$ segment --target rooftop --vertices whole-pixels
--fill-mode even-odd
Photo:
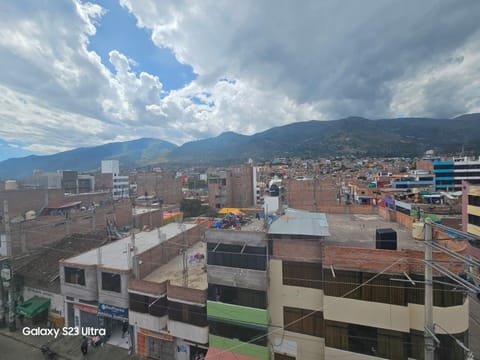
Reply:
[[[122,270],[126,270],[130,269],[129,254],[129,248],[131,245],[131,237],[126,237],[110,243],[101,247],[99,256],[97,248],[79,255],[64,260],[65,262],[83,265],[100,265],[111,268]],[[178,223],[171,223],[158,229],[158,231],[140,232],[135,235],[135,242],[137,250],[137,254],[141,254],[155,246],[197,226],[196,224]],[[165,234],[165,237],[161,238],[160,234]]]
[[[343,214],[326,214],[331,235],[322,241],[324,244],[333,245],[363,247],[366,248],[375,248],[375,238],[377,229],[387,228],[391,228],[397,232],[397,245],[398,249],[406,248],[423,250],[424,247],[423,242],[413,239],[411,230],[400,224],[388,221],[377,215]]]
[[[208,287],[206,267],[206,243],[202,242],[198,242],[186,251],[186,255],[188,274],[186,287],[195,289],[204,290]],[[183,254],[177,256],[164,265],[158,268],[143,279],[143,280],[161,283],[167,280],[170,280],[170,284],[178,286],[184,286],[183,266],[184,260]]]
[[[268,233],[270,235],[278,234],[283,235],[298,235],[313,236],[326,237],[330,236],[329,227],[329,223],[327,222],[327,218],[325,214],[293,209],[286,209],[285,214],[274,221],[270,226]]]

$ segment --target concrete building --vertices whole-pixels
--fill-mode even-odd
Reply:
[[[454,158],[448,161],[434,161],[433,163],[435,178],[435,189],[439,190],[456,191],[461,190],[461,184],[462,180],[468,181],[472,183],[480,183],[480,158],[475,158],[463,157],[461,158]]]
[[[117,160],[102,160],[101,163],[101,173],[104,174],[120,175],[119,161]]]
[[[166,205],[179,205],[183,197],[182,188],[182,180],[180,177],[176,177],[173,172],[136,172],[134,173],[130,173],[129,178],[130,183],[136,186],[136,192],[138,196],[152,196],[157,200],[162,202]]]
[[[135,335],[135,349],[138,354],[151,358],[189,360],[200,354],[206,355],[208,344],[208,325],[206,308],[207,288],[207,276],[205,267],[206,247],[204,242],[198,241],[187,249],[139,280],[130,278],[129,285],[129,319]]]
[[[270,332],[269,339],[273,349],[275,359],[390,359],[423,358],[424,339],[423,292],[423,245],[398,227],[398,251],[373,248],[372,234],[382,221],[376,216],[319,214],[304,213],[291,210],[271,224],[268,234],[271,251],[269,267],[269,298]],[[457,346],[448,333],[467,344],[469,321],[468,312],[469,300],[463,293],[454,291],[447,278],[443,278],[437,275],[434,279],[434,323],[439,324],[436,330],[440,343],[435,353],[438,359],[463,359],[463,349]],[[450,270],[460,274],[465,269],[461,264],[450,263]],[[433,260],[448,263],[448,257],[435,252]]]
[[[70,258],[65,259],[59,262],[61,292],[65,299],[66,326],[75,326],[105,328],[110,335],[110,342],[116,345],[133,349],[134,333],[130,330],[130,337],[126,339],[121,338],[123,323],[129,321],[129,280],[132,273],[139,279],[143,278],[177,254],[182,247],[178,243],[190,244],[197,241],[200,237],[200,227],[195,224],[182,224],[173,223],[162,227],[157,231],[136,233],[134,244],[131,237],[121,239],[98,248]]]
[[[235,358],[242,355],[250,358],[263,359],[269,359],[270,355],[267,336],[269,320],[267,293],[268,285],[268,248],[265,233],[258,231],[208,230],[206,235],[208,254],[207,258],[208,292],[207,311],[210,329],[209,340],[209,356],[218,353],[224,353],[225,358]],[[234,353],[233,357],[228,353]]]
[[[232,207],[232,195],[231,178],[229,170],[208,169],[208,197],[210,206],[215,209],[219,210],[225,207]]]
[[[462,182],[462,230],[466,232],[470,233],[474,235],[480,236],[480,185],[473,185],[466,181]]]
[[[231,166],[226,170],[212,169],[208,169],[208,181],[209,203],[212,208],[219,209],[226,207],[236,207],[241,208],[252,207],[256,201],[256,176],[253,175],[254,171],[253,167],[248,164],[240,164]]]

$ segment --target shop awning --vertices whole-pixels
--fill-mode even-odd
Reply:
[[[16,310],[17,314],[21,314],[28,317],[33,317],[45,311],[47,311],[50,307],[50,300],[42,297],[35,296],[17,306]]]
[[[209,347],[205,360],[255,360],[257,359],[249,356],[242,355],[224,350],[219,349],[211,347]]]

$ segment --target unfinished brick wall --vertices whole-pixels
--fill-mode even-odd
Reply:
[[[166,241],[146,251],[139,255],[139,259],[143,263],[139,265],[139,277],[143,278],[149,274],[160,266],[165,264],[172,259],[182,253],[182,249],[191,247],[192,245],[201,240],[205,227],[204,225],[199,225]]]
[[[322,207],[329,206],[337,204],[337,189],[335,183],[329,180],[302,180],[288,179],[284,181],[285,187],[285,191],[286,201],[289,207],[303,210],[314,211],[319,211],[318,209]]]
[[[207,300],[207,293],[208,293],[207,289],[203,290],[190,288],[181,286],[171,285],[169,280],[167,283],[167,294],[169,299],[174,299],[186,301],[195,303],[200,304],[205,304]]]
[[[312,240],[290,239],[292,240],[282,239],[277,240],[273,239],[272,254],[274,257],[293,259],[297,258],[301,260],[303,259],[312,260],[320,260],[322,256],[321,246],[319,241]]]
[[[161,283],[149,281],[130,278],[128,282],[128,289],[130,290],[137,291],[142,293],[149,294],[156,296],[161,296],[167,292],[167,281]]]
[[[325,246],[323,250],[322,262],[324,266],[332,266],[344,269],[361,270],[377,272],[383,271],[388,267],[387,273],[424,273],[424,250],[404,249],[396,251],[392,250],[374,249],[353,247],[335,246]],[[465,271],[465,266],[457,262],[450,256],[441,252],[433,251],[433,257],[434,261],[438,262],[451,271],[458,273]],[[434,275],[441,275],[434,272]],[[396,261],[397,263],[391,267]]]
[[[64,201],[64,193],[62,189],[42,190],[16,189],[18,190],[0,191],[0,215],[3,216],[4,207],[3,206],[3,201],[8,200],[9,215],[11,219],[17,216],[24,216],[26,212],[30,210],[39,211],[46,203],[47,198],[49,204],[58,203]]]
[[[171,172],[151,172],[147,173],[134,173],[129,175],[129,179],[130,183],[137,183],[137,194],[140,196],[146,194],[155,196],[164,201],[164,204],[172,204],[179,205],[183,197],[182,188],[182,182],[181,178],[175,178],[175,174]]]

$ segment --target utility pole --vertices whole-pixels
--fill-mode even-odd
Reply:
[[[424,240],[425,254],[424,261],[425,259],[425,292],[424,311],[425,315],[424,326],[424,338],[425,344],[424,350],[425,360],[434,360],[434,354],[435,350],[434,337],[433,312],[433,272],[431,264],[433,259],[432,252],[432,225],[431,220],[427,218],[425,221],[425,236]]]
[[[131,255],[132,263],[132,271],[135,279],[139,279],[138,262],[136,256],[136,249],[135,228],[135,201],[132,197],[132,210],[131,208],[132,214],[132,220],[131,239],[131,243],[132,251]]]
[[[16,330],[15,315],[14,297],[15,291],[15,285],[13,267],[13,251],[11,238],[10,225],[8,205],[8,201],[4,199],[4,213],[5,233],[5,237],[7,249],[8,267],[8,273],[5,280],[3,279],[5,285],[4,289],[8,289],[8,320],[9,330],[12,332]]]

